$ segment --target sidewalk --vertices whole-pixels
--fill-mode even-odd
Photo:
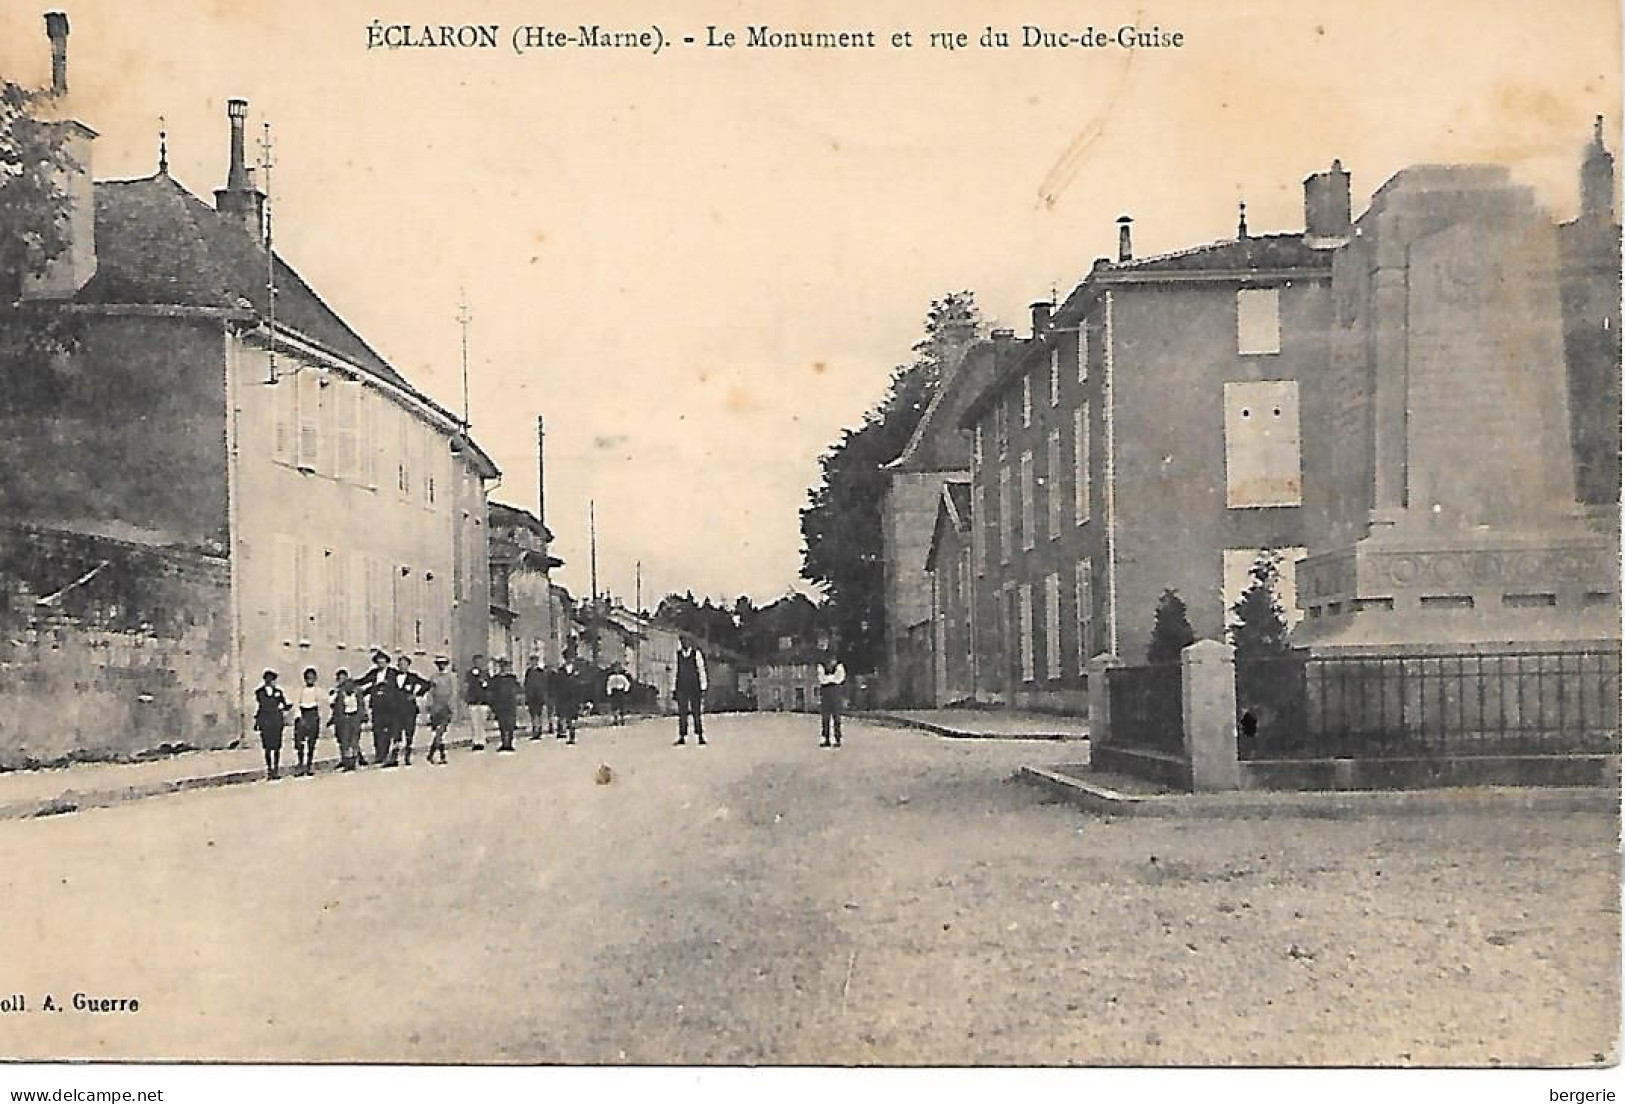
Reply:
[[[68,813],[83,809],[105,807],[164,794],[262,781],[265,777],[264,756],[256,741],[255,746],[206,751],[192,751],[132,762],[87,762],[47,768],[0,772],[0,821]],[[316,770],[324,773],[338,767],[339,759],[331,735],[323,733]],[[468,749],[471,743],[466,724],[457,722],[448,733],[447,749]],[[430,739],[426,725],[420,724],[414,744],[417,761],[423,761]],[[290,737],[285,737],[282,764],[284,781],[293,777],[289,766],[296,760]],[[609,726],[609,717],[582,718],[580,728]],[[494,747],[498,739],[494,724],[488,727],[486,747]],[[522,721],[518,733],[520,740],[528,738],[528,724]],[[370,761],[370,736],[364,736],[363,747]],[[643,718],[629,715],[628,723]]]
[[[1088,739],[1089,727],[1087,718],[1000,709],[931,709],[927,710],[893,710],[857,712],[854,716],[871,722],[922,729],[947,737],[968,738],[1071,740]]]

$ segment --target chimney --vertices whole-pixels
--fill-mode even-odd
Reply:
[[[1615,213],[1615,171],[1614,158],[1604,145],[1603,134],[1604,118],[1600,115],[1595,118],[1593,137],[1587,148],[1581,169],[1581,215],[1585,218],[1614,221]]]
[[[48,125],[59,130],[64,158],[52,169],[56,185],[69,201],[64,247],[38,272],[24,275],[23,298],[70,298],[94,276],[97,266],[95,243],[95,200],[92,179],[92,145],[97,133],[68,114],[67,43],[69,24],[65,13],[51,11],[44,18],[52,55],[52,101],[43,116]]]
[[[1053,303],[1049,301],[1040,301],[1030,304],[1032,332],[1033,338],[1038,338],[1048,331],[1050,326]]]
[[[68,89],[67,74],[67,41],[69,33],[69,23],[66,14],[61,12],[50,12],[45,15],[46,31],[51,44],[52,62],[52,95],[57,96],[65,95]]]
[[[1133,256],[1131,237],[1132,218],[1127,215],[1122,215],[1117,219],[1118,231],[1118,262],[1126,262],[1132,260]]]
[[[216,207],[218,211],[235,219],[257,240],[263,240],[265,195],[256,188],[251,171],[247,168],[245,150],[245,129],[248,106],[246,99],[235,98],[227,100],[227,112],[230,129],[230,150],[228,170],[225,187],[215,191]]]
[[[992,340],[998,343],[1006,343],[1014,340],[1015,334],[1014,330],[1009,328],[996,328],[990,331],[990,336]]]
[[[1340,160],[1334,160],[1328,171],[1312,174],[1304,179],[1305,238],[1308,245],[1319,249],[1335,248],[1347,242],[1351,231],[1350,175],[1343,169]]]

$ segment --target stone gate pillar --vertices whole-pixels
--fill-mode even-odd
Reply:
[[[1186,754],[1190,767],[1192,789],[1197,792],[1240,789],[1241,781],[1237,752],[1234,647],[1214,640],[1200,640],[1185,648],[1181,654],[1182,711]]]

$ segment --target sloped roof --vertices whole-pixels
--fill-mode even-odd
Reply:
[[[1331,268],[1332,250],[1312,248],[1301,232],[1250,236],[1218,241],[1184,250],[1120,262],[1108,262],[1101,270],[1113,273],[1143,273],[1278,271],[1293,268]]]
[[[925,560],[925,571],[934,572],[942,543],[947,532],[951,529],[956,532],[965,533],[969,531],[971,520],[971,486],[968,480],[952,480],[945,483],[938,501],[938,507]]]
[[[164,171],[150,177],[94,183],[97,271],[73,300],[85,305],[168,306],[250,310],[269,315],[265,248],[238,223],[194,195]],[[449,420],[457,418],[413,386],[359,336],[280,255],[275,257],[276,323],[397,389]],[[479,446],[468,442],[494,476],[498,470]]]
[[[965,349],[955,368],[937,389],[903,451],[885,467],[893,471],[910,472],[964,470],[970,466],[970,448],[960,431],[960,416],[981,391],[994,379],[1002,362],[1013,357],[1026,343],[1021,339],[976,341]]]

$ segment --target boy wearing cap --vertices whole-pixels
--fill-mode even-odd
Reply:
[[[363,694],[346,670],[341,668],[336,673],[334,689],[330,692],[331,710],[330,723],[334,729],[341,756],[341,770],[348,772],[356,769],[360,746],[360,737],[363,715]]]
[[[277,673],[273,670],[265,670],[262,677],[263,683],[255,690],[256,707],[255,726],[260,735],[266,766],[268,781],[278,779],[283,729],[287,712],[292,708],[284,693],[277,684]]]
[[[449,657],[441,655],[435,658],[435,673],[426,681],[428,685],[425,694],[425,699],[432,737],[427,757],[429,763],[446,764],[445,734],[452,720],[455,696],[455,678],[449,670]]]

